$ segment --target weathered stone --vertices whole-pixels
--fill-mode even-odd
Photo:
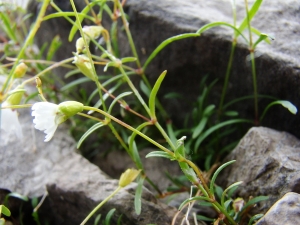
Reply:
[[[223,161],[226,162],[234,159],[236,162],[224,169],[218,178],[217,183],[222,185],[224,188],[238,181],[244,181],[243,185],[240,185],[236,192],[236,196],[242,197],[246,200],[251,196],[269,196],[269,200],[259,203],[253,212],[258,213],[262,213],[269,209],[275,201],[276,201],[287,192],[299,190],[300,155],[300,141],[293,136],[285,132],[279,132],[268,128],[260,127],[256,127],[250,129],[237,146]]]
[[[24,138],[23,140],[18,140],[12,135],[5,145],[2,140],[0,144],[0,158],[1,162],[0,167],[1,180],[0,187],[1,193],[5,194],[7,190],[31,197],[40,197],[48,192],[46,200],[38,210],[41,215],[45,214],[52,224],[79,224],[95,206],[115,190],[118,186],[118,181],[110,179],[94,165],[75,152],[75,141],[68,135],[67,128],[61,125],[56,132],[50,143],[44,143],[44,134],[34,129],[29,109],[20,109],[20,121],[22,126]],[[158,201],[151,192],[144,188],[142,198],[142,211],[140,215],[136,215],[134,208],[134,203],[135,183],[129,186],[122,190],[99,211],[104,217],[110,209],[115,208],[114,221],[123,213],[123,217],[122,224],[147,224],[151,223],[162,224],[170,224],[171,221],[177,210]],[[87,223],[93,225],[93,218]]]
[[[296,193],[290,192],[286,194],[273,205],[264,216],[264,217],[259,220],[256,224],[257,225],[293,225],[300,224],[300,195]]]

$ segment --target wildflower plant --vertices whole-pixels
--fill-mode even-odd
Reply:
[[[138,144],[135,137],[140,136],[154,146],[158,150],[149,153],[146,157],[163,157],[177,162],[190,185],[197,190],[197,194],[183,202],[180,209],[191,202],[199,201],[208,203],[218,214],[218,218],[212,218],[216,224],[238,224],[241,220],[247,207],[265,199],[264,197],[258,198],[243,205],[239,199],[232,199],[228,193],[240,185],[240,181],[231,185],[218,196],[215,182],[221,170],[235,161],[230,161],[211,171],[211,178],[194,163],[187,155],[190,151],[190,144],[186,148],[185,143],[189,138],[184,133],[173,130],[172,124],[162,124],[160,118],[168,118],[167,113],[157,96],[164,79],[167,75],[167,70],[161,73],[152,87],[145,74],[148,66],[160,51],[172,42],[193,37],[197,37],[210,28],[218,26],[225,26],[233,29],[235,37],[241,36],[249,45],[252,65],[255,104],[257,104],[257,97],[255,67],[254,59],[252,52],[261,41],[265,40],[268,36],[255,30],[259,38],[253,43],[250,22],[259,8],[262,0],[256,0],[250,9],[248,9],[248,2],[245,0],[247,16],[239,27],[223,22],[216,22],[205,25],[195,32],[178,35],[163,41],[149,56],[143,65],[140,61],[123,8],[126,1],[86,1],[87,5],[81,12],[77,11],[73,0],[70,0],[73,12],[63,12],[53,1],[45,0],[41,4],[38,16],[20,50],[14,59],[14,63],[2,67],[10,67],[0,92],[1,118],[6,115],[7,110],[14,110],[21,107],[31,107],[35,128],[45,133],[45,143],[55,137],[55,132],[59,125],[67,120],[77,116],[84,117],[94,121],[93,125],[84,133],[78,142],[78,148],[92,133],[99,132],[100,128],[107,127],[116,138],[118,144],[124,148],[137,168],[128,170],[120,177],[119,188],[95,208],[82,224],[86,222],[102,205],[118,191],[136,179],[138,184],[135,197],[135,207],[137,215],[141,213],[141,201],[142,187],[145,180],[162,196],[162,191],[148,178],[138,152]],[[52,19],[57,17],[63,17],[72,24],[69,36],[70,41],[74,39],[76,33],[80,34],[74,47],[74,52],[70,52],[68,58],[59,62],[53,62],[30,59],[30,55],[26,54],[26,49],[31,44],[38,29],[43,21]],[[83,82],[90,82],[94,84],[95,90],[89,97],[88,104],[72,99],[65,99],[57,104],[47,93],[41,79],[48,75],[51,70],[60,66],[71,68],[70,74],[80,73],[82,77],[71,84],[64,86],[61,90],[65,90]],[[235,119],[228,121],[221,121],[221,115],[217,123],[212,127],[207,127],[209,117],[214,113],[218,113],[212,104],[204,108],[200,98],[202,114],[196,127],[192,129],[192,138],[196,140],[193,146],[196,151],[207,137],[214,132],[225,126],[247,121],[243,119]],[[121,21],[131,49],[132,56],[120,58],[117,38],[118,24]],[[24,86],[35,81],[36,82],[38,99],[34,104],[25,104],[21,102],[24,97]],[[114,109],[118,106],[127,113],[138,118],[139,124],[128,124],[114,114]],[[35,62],[45,64],[42,70],[33,70],[35,75],[25,80],[24,78],[28,66],[33,68]],[[219,112],[223,112],[225,107],[223,105],[232,62],[230,57],[223,94],[219,108]],[[112,20],[111,32],[101,24],[103,13],[108,14]],[[161,142],[151,137],[147,132],[149,127],[154,127],[165,142]],[[141,79],[141,88],[146,95],[142,94],[131,79],[131,75],[139,75]],[[141,107],[140,111],[133,109],[128,102],[128,96],[132,96]],[[278,101],[273,104],[282,104],[296,114],[296,110],[288,101]],[[6,24],[6,32],[7,36],[16,40],[14,33]],[[52,14],[46,15],[46,9],[50,6],[58,11]],[[89,47],[93,44],[100,53],[92,54]],[[244,36],[243,32],[247,27],[250,33],[249,40]],[[21,85],[12,90],[13,84],[19,78]],[[83,20],[87,20],[94,25],[82,26]],[[102,77],[99,67],[103,69],[103,73],[114,73]],[[7,19],[7,15],[1,11],[1,17]],[[10,117],[17,119],[16,115],[11,113]],[[1,128],[5,128],[5,123],[1,121]],[[113,8],[109,8],[108,2],[113,4]],[[96,103],[90,103],[96,97]]]

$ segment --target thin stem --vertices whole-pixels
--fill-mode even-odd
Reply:
[[[32,41],[42,22],[43,18],[45,14],[50,1],[51,0],[44,0],[36,20],[27,37],[24,44],[21,49],[17,57],[17,59],[14,65],[10,71],[10,73],[2,88],[2,92],[3,94],[6,90],[7,84],[9,83],[13,76],[15,70],[19,62],[24,56],[25,51],[27,47]]]
[[[128,24],[129,24],[127,20],[126,19],[124,11],[122,6],[120,2],[120,1],[116,0],[118,1],[114,1],[118,4],[118,7],[121,13],[121,16],[125,31],[128,38],[129,43],[131,48],[131,50],[133,54],[137,59],[136,61],[138,68],[141,68],[141,64],[139,60],[139,59],[135,46],[130,30]]]
[[[233,62],[233,60],[236,44],[236,39],[234,39],[232,44],[231,49],[228,65],[226,70],[225,79],[222,92],[221,98],[219,106],[218,115],[219,120],[221,115],[222,114],[223,108],[223,106],[227,90],[229,81],[229,77],[230,75]]]
[[[256,125],[259,121],[258,120],[258,100],[257,83],[257,78],[256,73],[255,58],[253,50],[252,52],[250,52],[251,61],[252,75],[253,82],[254,98],[255,115],[255,123]]]
[[[161,133],[167,142],[171,147],[174,152],[176,148],[172,141],[169,137],[165,131],[157,121],[156,120],[155,124],[154,124]]]
[[[110,199],[118,192],[122,189],[122,187],[118,186],[118,188],[105,199],[96,206],[88,215],[83,221],[80,225],[84,225],[99,209]]]
[[[39,77],[49,71],[50,71],[55,68],[67,63],[71,62],[73,60],[73,56],[72,58],[69,58],[56,63],[50,66],[44,70],[42,71],[38,74],[34,76],[29,79],[26,80],[21,84],[24,85],[35,80],[36,77]]]
[[[148,115],[150,115],[150,110],[146,104],[142,97],[129,78],[125,71],[122,67],[122,66],[118,69],[120,69],[120,71],[124,76],[124,77],[126,80],[131,89],[134,93],[142,105],[145,109]]]
[[[123,126],[132,131],[136,133],[148,141],[162,150],[168,153],[172,156],[174,155],[174,153],[168,149],[158,143],[152,139],[145,135],[141,132],[137,130],[129,125],[118,119],[102,110],[97,108],[87,106],[83,106],[84,110],[86,110],[91,111],[89,110],[95,111],[109,118]]]

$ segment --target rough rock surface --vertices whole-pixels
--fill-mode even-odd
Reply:
[[[48,196],[45,202],[38,211],[42,214],[48,214],[48,218],[51,218],[51,224],[79,224],[95,206],[117,188],[118,181],[110,179],[94,165],[75,152],[75,141],[67,134],[67,130],[60,126],[50,143],[44,143],[44,134],[34,129],[29,109],[20,110],[21,115],[20,120],[23,127],[23,133],[24,137],[23,141],[16,140],[13,135],[6,145],[1,140],[0,149],[0,170],[1,178],[0,189],[2,194],[8,191],[14,192],[31,197],[39,197],[48,192]],[[134,213],[134,200],[135,184],[131,184],[106,204],[103,207],[99,212],[105,215],[111,208],[116,208],[115,217],[119,216],[123,213],[123,224],[147,224],[151,223],[162,224],[169,224],[176,211],[175,209],[157,201],[153,194],[144,188],[142,199],[142,212],[139,216]],[[88,224],[93,224],[92,218]]]
[[[260,195],[269,196],[269,200],[259,203],[257,208],[255,209],[255,213],[262,213],[267,211],[272,205],[276,201],[288,192],[299,192],[300,182],[300,141],[293,136],[285,132],[279,132],[268,128],[260,127],[256,127],[250,129],[230,155],[223,160],[226,162],[234,159],[237,161],[223,170],[217,179],[217,183],[222,185],[224,188],[238,181],[244,181],[243,185],[240,185],[236,192],[236,195],[242,197],[246,200],[251,196],[255,197]]]
[[[300,224],[300,195],[296,193],[290,192],[286,194],[273,205],[268,211],[263,218],[262,218],[255,224],[258,225],[291,225]]]

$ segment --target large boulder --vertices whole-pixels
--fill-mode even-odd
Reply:
[[[237,146],[224,160],[226,162],[235,159],[235,163],[225,168],[217,179],[217,183],[224,187],[224,188],[238,181],[245,181],[239,187],[235,193],[235,195],[243,198],[248,202],[249,197],[265,196],[269,196],[268,200],[259,203],[253,212],[258,213],[264,213],[280,198],[290,191],[299,193],[300,181],[299,173],[300,175],[300,143],[298,139],[291,135],[285,132],[279,132],[268,128],[260,127],[250,129]]]
[[[92,209],[114,191],[118,186],[118,181],[111,179],[94,165],[80,155],[76,153],[76,142],[68,135],[68,128],[62,125],[57,130],[52,140],[48,143],[43,142],[44,138],[44,134],[34,129],[29,109],[21,109],[19,118],[22,126],[23,134],[23,140],[18,139],[15,135],[11,135],[3,141],[4,136],[1,136],[0,151],[0,158],[1,162],[0,167],[1,180],[0,187],[0,202],[3,202],[6,193],[13,192],[32,198],[39,197],[46,195],[46,199],[37,212],[51,224],[80,224]],[[123,213],[122,224],[138,225],[154,223],[159,224],[170,224],[177,210],[158,201],[153,194],[144,187],[142,198],[142,211],[140,215],[136,214],[134,208],[134,199],[136,184],[133,183],[121,191],[101,208],[98,213],[102,213],[102,218],[106,215],[109,210],[115,208],[113,222]],[[19,211],[22,201],[17,204],[13,201],[10,205],[12,211]],[[88,223],[89,224],[94,224],[94,217]],[[33,212],[28,211],[29,215]]]

